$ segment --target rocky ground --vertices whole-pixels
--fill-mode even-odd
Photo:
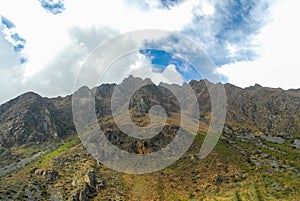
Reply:
[[[85,149],[81,144],[78,138],[71,138],[63,144],[41,155],[21,168],[16,169],[2,176],[0,180],[0,194],[2,200],[71,200],[75,201],[94,200],[214,200],[296,200],[300,196],[299,181],[300,166],[299,149],[294,148],[292,142],[275,142],[266,140],[247,129],[232,130],[228,127],[214,150],[205,160],[198,160],[197,155],[204,138],[204,133],[198,133],[195,142],[187,153],[178,161],[166,169],[154,173],[143,175],[129,175],[111,170],[96,161]]]

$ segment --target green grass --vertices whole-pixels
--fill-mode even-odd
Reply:
[[[286,153],[287,154],[280,153],[272,150],[266,149],[268,148],[263,148],[263,151],[283,161],[287,164],[297,168],[300,169],[300,151],[298,150],[296,150],[290,147],[289,144],[279,144],[265,141],[264,144],[269,145],[267,146],[273,147],[281,151]]]
[[[237,201],[242,201],[242,200],[240,196],[238,191],[236,191],[234,195],[234,200]]]
[[[80,139],[78,138],[74,138],[59,147],[53,151],[48,153],[47,153],[40,158],[37,162],[39,167],[47,167],[49,166],[49,162],[54,158],[63,152],[76,145],[80,143]]]
[[[264,200],[263,197],[262,193],[260,192],[257,185],[255,184],[254,183],[253,188],[254,194],[257,200],[258,201],[263,201]]]

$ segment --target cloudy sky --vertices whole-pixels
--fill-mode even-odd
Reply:
[[[119,35],[132,31],[146,29],[160,29],[181,34],[201,46],[214,63],[221,76],[223,82],[229,82],[241,87],[246,87],[258,83],[264,86],[275,87],[280,87],[284,89],[295,88],[300,88],[298,49],[300,45],[300,29],[298,20],[300,20],[299,1],[293,0],[144,0],[113,0],[109,1],[89,0],[1,0],[0,8],[0,104],[27,91],[34,91],[44,96],[61,96],[72,93],[78,73],[87,57],[98,45],[102,44]],[[129,55],[117,62],[123,67],[105,74],[105,82],[120,82],[120,76],[140,67],[153,65],[162,66],[149,71],[137,70],[133,74],[144,77],[150,76],[157,82],[176,82],[187,81],[201,78],[191,68],[188,64],[169,53],[156,50],[143,50]]]

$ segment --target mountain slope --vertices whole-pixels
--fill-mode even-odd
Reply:
[[[82,145],[76,135],[72,114],[72,96],[53,98],[45,98],[31,92],[22,95],[0,106],[0,200],[71,200],[75,201],[94,200],[297,200],[300,196],[299,180],[300,168],[300,89],[288,90],[267,88],[257,85],[243,89],[229,84],[224,85],[227,97],[227,114],[226,123],[221,138],[212,153],[203,160],[199,160],[197,156],[204,138],[211,115],[210,110],[210,97],[204,80],[198,81],[192,80],[190,84],[198,100],[200,112],[200,129],[192,146],[186,154],[179,160],[166,169],[151,174],[141,175],[129,175],[117,172],[109,169],[92,158]],[[104,84],[92,89],[83,86],[77,93],[95,93],[95,107],[99,124],[107,137],[113,144],[126,151],[137,154],[145,154],[159,150],[167,145],[175,137],[180,120],[180,109],[177,99],[162,85],[156,86],[148,79],[144,80],[130,76],[124,80],[122,94],[126,96],[126,86],[133,88],[144,84],[148,84],[134,93],[129,102],[130,115],[134,123],[140,126],[146,126],[150,124],[149,113],[150,108],[158,104],[165,108],[167,116],[167,122],[163,131],[152,139],[141,140],[128,136],[119,129],[115,123],[111,113],[111,97],[116,84]],[[171,85],[179,90],[181,86]]]
[[[75,129],[72,114],[72,96],[53,98],[43,98],[36,94],[29,92],[18,97],[0,106],[0,140],[1,146],[6,147],[25,144],[25,143],[43,141],[75,133]],[[260,131],[266,134],[283,137],[289,139],[300,130],[300,94],[299,90],[287,90],[267,88],[257,86],[243,89],[229,84],[224,84],[227,97],[227,122],[237,124],[246,124],[255,127]],[[176,98],[167,90],[160,86],[156,87],[154,84],[150,83],[150,85],[143,87],[137,91],[131,99],[130,106],[137,113],[147,113],[152,106],[158,104],[165,108],[168,114],[172,113],[179,113],[179,107]],[[115,84],[105,84],[91,90],[96,94],[96,110],[98,118],[102,118],[111,115],[110,100]],[[190,84],[197,96],[200,109],[200,113],[202,117],[209,116],[210,110],[210,97],[204,81],[191,81]],[[152,81],[143,79],[131,77],[124,80],[123,84],[132,85],[139,85],[144,82]],[[144,104],[139,103],[143,98]],[[210,119],[201,119],[205,121]]]
[[[69,133],[74,131],[74,127],[72,128],[69,127],[69,122],[64,120],[61,116],[60,112],[49,99],[43,98],[37,94],[30,92],[22,95],[0,106],[0,142],[2,147],[10,147],[16,145],[20,145],[25,144],[31,142],[38,143],[53,139],[60,138]]]

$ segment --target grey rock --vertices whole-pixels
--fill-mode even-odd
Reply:
[[[71,195],[71,198],[70,196],[69,201],[80,201],[79,198],[80,194],[80,190],[78,190],[75,194]]]
[[[285,143],[285,139],[284,139],[280,137],[269,135],[264,135],[260,137],[269,142],[271,142],[279,144],[283,144]]]
[[[36,170],[35,169],[34,174],[42,176],[48,180],[48,181],[52,181],[56,180],[59,176],[59,174],[56,170],[50,169],[46,170]]]
[[[90,186],[94,188],[96,187],[96,182],[95,175],[94,171],[88,171],[85,178],[85,182]]]
[[[84,189],[81,191],[80,192],[79,197],[79,201],[86,201],[90,200],[89,197],[90,199],[92,192],[93,194],[93,191],[87,183],[85,181],[84,185]]]
[[[293,142],[292,146],[297,149],[300,149],[300,139],[295,139]]]
[[[37,170],[39,168],[34,167],[36,168],[32,168],[30,171],[30,174],[34,174]]]
[[[96,191],[98,192],[102,191],[105,187],[105,183],[103,182],[98,182],[96,186]]]
[[[5,147],[11,147],[17,145],[22,145],[31,142],[40,143],[52,139],[52,140],[66,135],[74,132],[75,128],[71,120],[71,111],[68,113],[61,113],[54,103],[56,99],[50,99],[44,98],[32,92],[28,92],[0,106],[0,132],[2,133],[0,136],[0,144]],[[68,128],[73,127],[70,129]]]

